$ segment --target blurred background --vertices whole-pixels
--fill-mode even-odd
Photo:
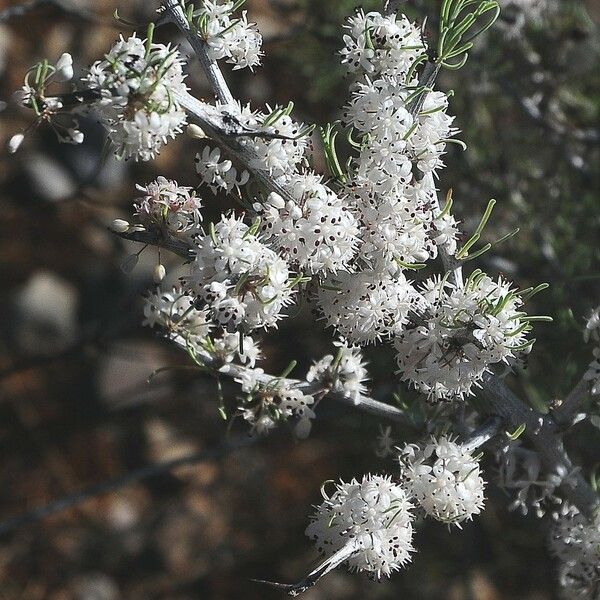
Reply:
[[[59,146],[51,132],[43,128],[28,136],[16,156],[0,152],[0,599],[105,600],[132,599],[269,599],[283,596],[250,580],[296,581],[314,565],[315,553],[303,532],[322,481],[394,468],[373,453],[379,424],[371,417],[323,402],[310,439],[297,443],[286,429],[237,450],[223,443],[227,427],[218,415],[216,381],[187,371],[167,371],[147,381],[154,369],[187,363],[188,358],[141,327],[142,294],[150,285],[157,254],[148,249],[131,275],[122,274],[120,263],[140,246],[115,239],[105,228],[115,217],[129,218],[135,185],[162,175],[193,186],[198,184],[191,159],[199,144],[183,135],[168,145],[153,164],[102,160],[103,130],[92,120],[82,122],[86,138],[83,146]],[[536,344],[527,368],[511,376],[510,386],[540,411],[569,391],[592,358],[581,337],[585,314],[600,303],[599,119],[600,115],[599,0],[500,0],[504,10],[496,27],[479,40],[465,69],[441,75],[440,88],[455,91],[450,104],[468,151],[450,146],[439,187],[454,189],[455,214],[472,231],[490,197],[499,201],[486,235],[491,241],[519,226],[522,232],[472,265],[510,277],[522,288],[545,281],[552,287],[535,298],[529,312],[552,315],[556,322],[535,327]],[[409,569],[380,584],[338,569],[305,595],[305,599],[544,600],[556,597],[555,567],[545,548],[546,524],[507,512],[508,495],[490,485],[487,511],[460,533],[428,522],[420,526],[415,541],[419,551]],[[256,105],[295,102],[297,119],[322,124],[337,118],[349,85],[338,59],[343,19],[354,10],[357,0],[248,0],[245,7],[264,35],[264,67],[253,73],[225,71],[236,96]],[[0,2],[0,144],[29,124],[31,116],[10,100],[29,66],[44,56],[54,62],[64,50],[72,52],[78,74],[106,52],[123,27],[111,18],[115,8],[131,22],[148,23],[159,3],[153,0],[61,0]],[[299,374],[331,349],[322,326],[306,310],[264,341],[266,370],[275,373],[297,358]],[[148,465],[207,450],[205,460],[147,478],[7,532],[1,525],[6,519]],[[375,396],[390,402],[395,389],[393,353],[383,348],[367,350]],[[588,471],[599,460],[598,430],[581,423],[566,438],[574,458]],[[438,0],[408,0],[401,7],[418,20],[438,12]],[[196,61],[191,58],[189,84],[199,96],[211,97]],[[208,214],[216,214],[231,201],[204,193]],[[177,40],[176,31],[169,26],[156,32],[158,41]],[[394,431],[395,440],[411,440],[412,432]],[[27,8],[22,15],[4,11],[19,4]],[[365,10],[381,8],[376,0],[363,1]],[[485,459],[489,479],[496,468],[489,457]]]

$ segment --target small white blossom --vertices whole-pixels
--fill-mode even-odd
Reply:
[[[244,401],[240,409],[244,419],[252,425],[252,432],[259,435],[265,434],[275,427],[279,421],[291,419],[295,422],[294,430],[297,436],[302,439],[308,437],[315,414],[312,408],[314,401],[313,396],[305,394],[301,389],[290,384],[284,379],[274,379],[266,385],[261,382],[261,378],[264,374],[261,368],[244,371],[241,377],[236,379],[246,394]]]
[[[590,341],[600,343],[600,307],[593,310],[586,321],[586,324],[583,336],[586,343]]]
[[[600,516],[596,515],[588,519],[573,508],[559,518],[552,532],[551,545],[560,562],[559,574],[564,598],[568,600],[598,600],[600,592]]]
[[[175,233],[187,231],[193,228],[197,228],[202,220],[200,210],[202,206],[200,198],[196,196],[191,187],[181,186],[174,181],[159,176],[156,180],[144,186],[136,185],[137,190],[144,194],[134,202],[135,213],[146,228],[165,228]]]
[[[326,271],[336,272],[340,270],[346,270],[355,253],[358,232],[357,221],[344,200],[321,182],[321,176],[309,172],[291,175],[285,185],[294,200],[285,200],[277,194],[271,194],[264,203],[255,203],[254,208],[261,218],[261,229],[266,240],[277,248],[289,261],[308,273],[314,274]]]
[[[237,359],[241,363],[250,367],[254,367],[256,363],[262,356],[258,342],[248,335],[244,335],[241,341],[239,334],[224,332],[221,336],[212,339],[212,352],[218,360],[224,363],[230,363]]]
[[[529,348],[525,336],[530,328],[521,311],[522,299],[502,277],[495,281],[481,272],[476,272],[467,282],[464,288],[456,287],[435,278],[426,282],[423,288],[419,307],[421,322],[402,331],[396,338],[397,359],[402,379],[409,382],[433,400],[462,398],[472,393],[473,386],[479,383],[492,364],[502,362],[506,363],[520,351]]]
[[[293,290],[288,265],[260,240],[258,236],[241,220],[232,215],[220,220],[208,233],[194,238],[197,248],[189,283],[196,293],[209,305],[212,318],[230,332],[241,328],[245,331],[263,327],[273,327],[283,316],[283,311],[292,301]]]
[[[221,160],[221,150],[218,148],[213,148],[206,146],[201,153],[198,153],[195,158],[196,171],[203,181],[214,193],[220,189],[229,192],[246,184],[249,179],[249,174],[245,169],[238,173],[237,169],[233,165],[231,160],[227,159]]]
[[[428,515],[442,522],[459,526],[461,522],[472,519],[473,515],[479,514],[484,506],[484,481],[481,476],[478,462],[467,449],[445,437],[434,439],[422,448],[411,446],[406,446],[400,456],[402,467],[402,473],[410,493]]]
[[[327,279],[318,289],[317,302],[326,324],[335,328],[338,334],[349,341],[359,344],[371,343],[400,333],[408,321],[409,314],[417,298],[417,294],[411,283],[400,273],[394,276],[369,270],[358,273],[340,273]]]
[[[314,540],[320,553],[330,557],[348,543],[355,544],[356,552],[345,562],[350,570],[367,571],[375,577],[388,576],[408,563],[411,560],[413,529],[411,512],[413,508],[404,489],[387,477],[375,475],[364,475],[360,483],[355,479],[348,483],[341,481],[335,487],[334,493],[329,497],[323,492],[324,502],[318,506],[306,531],[307,536]]]
[[[310,367],[306,377],[307,382],[318,381],[329,389],[344,393],[356,401],[358,401],[361,395],[367,393],[364,383],[369,377],[359,348],[350,346],[345,342],[339,341],[334,343],[338,348],[337,356],[329,355],[325,356]]]
[[[196,306],[195,298],[177,287],[167,292],[158,288],[155,292],[149,293],[146,299],[144,307],[144,320],[143,324],[153,328],[158,327],[162,328],[170,338],[184,346],[190,343],[199,345],[209,333],[211,328],[207,311]]]
[[[178,51],[162,44],[148,43],[134,35],[127,39],[120,38],[107,55],[105,60],[94,63],[85,79],[87,84],[100,92],[102,98],[93,105],[108,129],[110,139],[117,148],[117,155],[124,158],[131,157],[145,161],[153,158],[164,144],[183,130],[186,120],[186,114],[179,104],[176,94],[188,91],[184,81],[183,62]]]
[[[360,9],[354,17],[349,18],[346,27],[350,34],[343,35],[345,46],[342,51],[343,61],[351,72],[362,72],[367,74],[382,73],[395,76],[404,76],[417,58],[425,52],[420,29],[403,15],[383,15],[378,12],[365,13]]]
[[[256,28],[255,24],[248,22],[246,11],[242,12],[240,17],[233,17],[234,3],[230,1],[222,2],[218,0],[203,0],[199,8],[194,11],[194,18],[203,20],[203,31],[200,32],[207,44],[209,56],[214,60],[224,59],[234,65],[234,69],[252,68],[260,64],[262,37]]]

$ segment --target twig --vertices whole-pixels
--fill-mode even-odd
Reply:
[[[198,452],[176,459],[143,467],[107,481],[92,485],[80,491],[57,500],[48,504],[12,517],[0,523],[0,536],[5,535],[20,527],[37,522],[47,517],[64,511],[91,498],[106,494],[112,493],[139,481],[171,471],[179,467],[196,464],[200,462],[221,457],[230,451],[234,451],[251,445],[257,438],[245,437],[227,442],[213,449]]]
[[[498,435],[503,425],[503,419],[498,416],[493,416],[481,426],[471,433],[462,443],[463,446],[470,451],[472,451],[484,445]]]
[[[289,595],[294,597],[298,596],[315,585],[322,577],[350,558],[354,554],[360,549],[357,539],[353,539],[332,555],[326,559],[303,579],[295,584],[285,584],[263,580],[253,580],[254,582],[268,585],[271,587],[284,591]]]
[[[235,102],[233,96],[217,63],[209,57],[206,42],[191,27],[181,5],[178,0],[164,0],[165,18],[176,25],[186,37],[196,55],[200,61],[218,100],[225,104],[232,104]]]
[[[498,377],[488,374],[484,379],[481,395],[487,402],[490,414],[501,416],[506,424],[515,428],[525,425],[524,435],[529,439],[539,454],[542,463],[548,473],[555,474],[574,483],[563,483],[562,488],[564,494],[569,501],[575,505],[585,514],[589,516],[600,506],[600,499],[578,469],[575,468],[563,445],[562,438],[556,433],[556,424],[552,418],[541,414],[525,405]]]

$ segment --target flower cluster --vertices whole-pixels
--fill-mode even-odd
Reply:
[[[575,509],[564,513],[556,524],[552,533],[551,545],[560,562],[559,574],[565,600],[597,600],[600,593],[600,518],[597,514],[589,520]]]
[[[177,182],[159,176],[156,180],[144,186],[139,185],[135,187],[144,194],[134,202],[135,213],[144,227],[148,229],[156,228],[161,229],[166,229],[172,233],[183,232],[199,227],[202,220],[200,210],[202,206],[200,198],[196,196],[192,188],[178,185]]]
[[[404,566],[411,559],[413,530],[412,506],[404,489],[393,482],[389,477],[374,475],[365,475],[361,481],[353,480],[348,483],[341,481],[336,485],[334,493],[329,497],[323,490],[324,502],[316,510],[306,531],[307,536],[314,540],[319,551],[324,555],[332,556],[348,543],[352,544],[355,551],[346,562],[351,570],[366,571],[376,577],[387,576]]]
[[[502,277],[495,281],[477,269],[471,275],[463,287],[452,285],[446,281],[435,278],[429,280],[422,286],[419,322],[401,332],[394,340],[402,379],[410,383],[433,400],[463,398],[471,393],[473,386],[479,383],[492,364],[509,361],[517,353],[531,348],[525,337],[530,327],[528,318],[521,310],[522,298]]]
[[[177,95],[187,91],[184,81],[183,62],[178,51],[162,44],[156,44],[133,35],[127,39],[120,38],[111,49],[104,60],[93,63],[84,81],[100,94],[100,99],[94,103],[94,107],[107,127],[111,141],[116,146],[118,156],[144,161],[152,159],[166,142],[180,133],[186,122],[186,114],[178,102]]]
[[[262,369],[246,370],[236,381],[240,384],[245,395],[240,411],[244,419],[251,424],[253,434],[262,435],[267,433],[283,420],[292,419],[296,421],[294,431],[297,437],[301,439],[308,437],[315,414],[311,407],[314,403],[313,396],[305,394],[300,388],[290,385],[284,378],[272,378],[268,383],[264,383],[264,373]]]
[[[215,193],[219,190],[223,190],[229,192],[246,184],[249,180],[249,173],[245,170],[238,171],[233,165],[231,160],[223,157],[220,149],[215,147],[205,146],[201,153],[198,153],[195,158],[195,163],[196,171],[204,183]]]
[[[383,274],[370,270],[366,270],[359,273],[340,273],[330,277],[319,288],[317,294],[318,307],[327,325],[334,327],[338,334],[349,341],[358,344],[367,344],[400,334],[409,319],[409,313],[414,309],[418,296],[410,281],[406,279],[401,272],[396,275]]]
[[[515,497],[507,508],[511,511],[518,511],[524,516],[532,512],[536,517],[541,518],[549,511],[554,514],[558,509],[562,510],[564,505],[558,493],[558,488],[563,485],[576,486],[575,471],[562,474],[545,472],[538,453],[523,447],[520,439],[507,441],[497,452],[497,459],[499,466],[499,472],[498,485]]]
[[[195,236],[196,254],[188,284],[209,307],[212,319],[228,331],[242,330],[247,332],[257,328],[273,327],[282,316],[282,310],[292,302],[293,285],[287,263],[256,236],[257,225],[250,227],[240,218],[231,215],[223,217],[216,225],[210,225],[208,234]]]
[[[248,22],[246,11],[243,11],[239,17],[234,17],[232,13],[240,3],[231,1],[220,2],[220,0],[203,0],[198,8],[194,11],[193,16],[199,26],[199,32],[207,44],[209,56],[214,60],[226,59],[227,62],[234,65],[234,70],[247,67],[251,69],[260,64],[262,37],[256,28],[255,24]]]
[[[288,258],[291,262],[307,272],[313,274],[330,271],[335,272],[346,269],[355,252],[358,230],[356,219],[343,200],[329,188],[322,183],[321,176],[308,172],[291,176],[286,187],[292,197],[286,201],[278,193],[271,193],[265,203],[253,205],[261,219],[261,229],[266,239]]]
[[[208,349],[211,355],[219,362],[226,363],[230,363],[236,360],[250,367],[254,367],[256,363],[262,356],[260,347],[257,341],[248,335],[244,335],[241,344],[239,335],[235,333],[223,332],[221,336],[213,338],[209,341]]]
[[[266,112],[253,111],[250,106],[235,103],[227,105],[218,105],[217,109],[221,116],[234,123],[239,130],[245,134],[239,138],[239,143],[251,157],[248,164],[249,168],[267,172],[272,179],[284,182],[289,174],[295,173],[299,164],[303,161],[309,142],[307,136],[308,128],[294,121],[289,115],[291,107],[271,109],[268,105]],[[244,169],[237,170],[230,158],[222,156],[221,150],[217,148],[205,147],[203,151],[196,155],[196,169],[205,184],[215,191],[222,189],[226,191],[241,187],[247,183],[250,174]]]
[[[480,513],[484,505],[484,481],[481,476],[478,462],[466,448],[446,437],[438,439],[433,439],[421,448],[414,445],[406,445],[400,456],[403,477],[412,496],[428,515],[442,522],[459,526],[462,521],[469,520],[475,515]]]
[[[384,199],[364,186],[349,186],[349,194],[353,199],[360,215],[360,242],[358,255],[363,263],[378,271],[387,271],[392,274],[407,268],[416,268],[437,256],[438,246],[445,245],[448,253],[453,254],[456,248],[455,240],[458,233],[453,217],[447,213],[437,218],[433,218],[437,201],[435,188],[424,180],[407,189],[406,196],[400,197],[393,195]]]
[[[403,15],[383,15],[377,12],[370,12],[366,14],[361,9],[353,17],[349,18],[346,27],[349,33],[342,36],[345,46],[342,52],[343,58],[342,62],[353,72],[361,72],[371,75],[382,74],[401,77],[405,76],[414,63],[425,51],[420,30],[416,27]]]
[[[319,382],[328,389],[342,393],[358,401],[361,395],[367,392],[364,383],[369,377],[359,348],[350,346],[345,341],[333,342],[338,348],[337,356],[329,355],[325,356],[310,367],[306,377],[307,382]]]
[[[159,288],[147,295],[144,307],[144,320],[143,324],[153,328],[160,327],[170,339],[185,347],[202,345],[210,331],[211,326],[207,309],[198,308],[195,297],[180,288],[174,288],[168,292]]]

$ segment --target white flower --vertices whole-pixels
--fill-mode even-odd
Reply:
[[[221,160],[221,150],[218,148],[213,148],[206,146],[201,153],[198,153],[195,158],[196,170],[204,182],[214,193],[221,189],[227,192],[245,185],[249,179],[249,174],[246,170],[242,170],[239,174],[229,159]]]
[[[413,508],[403,488],[392,482],[390,478],[376,475],[364,475],[361,482],[353,479],[349,484],[342,481],[336,485],[334,493],[329,497],[323,492],[325,500],[316,510],[306,531],[307,536],[314,540],[319,551],[329,557],[349,543],[354,544],[357,551],[346,561],[350,570],[367,571],[377,577],[388,576],[411,560],[413,530],[411,509]]]
[[[587,320],[583,336],[586,343],[590,341],[600,342],[600,306],[591,312]]]
[[[359,273],[340,273],[327,279],[318,289],[317,302],[326,324],[334,327],[339,335],[352,342],[359,344],[371,343],[400,333],[406,323],[410,312],[417,297],[416,291],[402,273],[393,276],[372,271],[364,271]]]
[[[262,357],[259,344],[250,336],[244,335],[242,341],[238,334],[224,332],[221,336],[213,339],[212,342],[214,356],[220,361],[224,363],[231,363],[237,358],[241,363],[254,368],[256,361]]]
[[[201,18],[205,19],[202,34],[206,41],[210,58],[217,60],[225,58],[227,62],[235,65],[234,70],[247,67],[251,69],[260,64],[262,37],[256,28],[255,24],[248,22],[246,11],[243,11],[240,17],[232,17],[234,3],[230,1],[221,3],[216,0],[204,0],[194,14],[194,18]]]
[[[191,270],[190,284],[196,293],[208,303],[213,319],[231,332],[241,328],[247,332],[253,329],[273,327],[283,316],[283,311],[292,301],[293,290],[288,265],[260,240],[244,222],[232,215],[221,219],[207,234],[196,237],[196,257]]]
[[[288,114],[288,110],[281,107],[271,109],[268,105],[265,112],[255,112],[249,106],[235,102],[230,104],[218,104],[216,108],[218,118],[232,120],[241,131],[249,133],[239,137],[239,143],[244,149],[249,158],[248,165],[251,169],[267,172],[270,178],[283,183],[287,178],[295,173],[299,164],[306,159],[304,157],[309,141],[306,128],[301,124],[294,121]],[[230,158],[218,148],[207,147],[196,156],[196,169],[203,181],[214,191],[221,189],[228,191],[245,185],[250,180],[247,170],[238,170]],[[253,130],[261,133],[258,135],[252,135]]]
[[[202,207],[201,201],[191,187],[181,186],[176,182],[159,176],[156,180],[144,186],[136,185],[137,190],[144,194],[134,202],[135,213],[145,227],[165,227],[173,232],[183,232],[199,226],[202,219],[200,211]]]
[[[353,17],[349,18],[346,27],[350,33],[344,36],[345,47],[342,51],[343,61],[352,72],[377,73],[403,77],[417,58],[425,52],[420,29],[403,15],[383,15],[377,12],[370,12],[366,14],[361,10]]]
[[[357,402],[361,395],[366,393],[366,388],[363,384],[368,378],[360,348],[353,347],[342,341],[333,342],[338,348],[337,356],[327,355],[311,366],[306,376],[308,382],[318,381],[328,388],[346,394]]]
[[[530,327],[521,310],[522,300],[509,283],[500,278],[496,281],[477,270],[467,281],[464,288],[458,288],[435,278],[426,282],[423,287],[419,307],[421,319],[419,323],[402,331],[396,338],[397,359],[402,379],[409,382],[433,400],[461,398],[472,393],[472,387],[480,382],[484,374],[492,364],[508,361],[521,351],[526,351],[530,346],[525,337]]]
[[[302,439],[309,435],[312,421],[316,416],[312,408],[314,401],[313,396],[305,394],[302,390],[283,379],[274,379],[266,385],[261,382],[264,374],[263,369],[247,369],[236,381],[240,384],[246,396],[240,409],[242,415],[252,426],[252,433],[260,435],[267,433],[276,426],[279,421],[291,419],[295,422],[294,430],[297,436]]]
[[[149,293],[146,299],[144,307],[144,324],[153,328],[157,326],[165,330],[168,336],[185,347],[188,343],[201,344],[209,333],[211,328],[207,311],[196,307],[195,298],[179,288],[174,288],[168,292],[157,288],[155,292]]]
[[[428,515],[442,522],[459,526],[462,521],[469,520],[476,514],[480,513],[484,505],[484,481],[481,476],[479,465],[467,449],[445,437],[434,439],[422,448],[407,445],[400,456],[403,476],[407,485],[407,489]]]
[[[271,194],[264,203],[255,203],[254,208],[261,218],[261,229],[266,240],[277,248],[293,264],[298,265],[299,269],[314,274],[326,271],[336,272],[347,268],[355,253],[358,230],[356,219],[348,207],[346,202],[321,182],[321,176],[308,172],[291,175],[284,185],[294,199],[285,201],[277,194]]]
[[[182,131],[186,121],[186,114],[179,104],[176,94],[188,91],[184,81],[183,62],[177,50],[161,44],[148,43],[134,35],[126,40],[122,38],[112,47],[105,60],[94,63],[85,79],[87,85],[101,92],[102,98],[93,105],[108,128],[110,139],[116,147],[119,157],[149,160],[154,157],[165,143]]]
[[[378,195],[370,184],[363,181],[356,181],[349,189],[361,218],[359,255],[363,262],[378,271],[387,271],[392,274],[416,264],[421,264],[437,256],[437,241],[436,223],[433,219],[432,207],[435,200],[435,189],[422,182],[406,188],[400,193],[390,193],[385,196]]]

